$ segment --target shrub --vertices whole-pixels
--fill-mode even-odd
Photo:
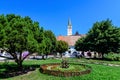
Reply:
[[[104,58],[108,60],[115,61],[120,61],[120,54],[116,54],[116,53],[111,52],[109,53],[104,55]]]

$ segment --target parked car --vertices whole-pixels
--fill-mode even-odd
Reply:
[[[74,51],[73,54],[73,56],[77,57],[78,58],[84,57],[83,56],[80,52],[76,51]]]

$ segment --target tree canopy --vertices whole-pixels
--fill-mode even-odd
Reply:
[[[59,40],[61,41],[57,41],[57,49],[56,47],[57,53],[58,51],[61,55],[62,58],[62,53],[68,50],[68,46],[69,47],[67,42],[63,41]]]
[[[31,53],[36,52],[38,52],[40,47],[39,47],[41,43],[42,41],[43,43],[43,34],[42,36],[43,29],[40,27],[38,22],[32,21],[30,17],[26,16],[27,17],[22,17],[18,15],[13,14],[10,14],[6,15],[0,15],[0,48],[7,48],[7,52],[11,54],[15,60],[16,63],[20,66],[22,66],[22,63],[25,58]],[[29,51],[29,54],[23,57],[23,53],[22,52],[24,51]],[[19,53],[19,57],[18,55]]]
[[[45,37],[50,39],[50,42],[52,46],[51,47],[50,52],[53,53],[51,52],[56,51],[57,41],[56,43],[56,38],[53,32],[49,30],[45,30],[44,33],[44,35]]]
[[[114,52],[119,52],[120,48],[120,28],[117,27],[112,24],[112,20],[111,22],[108,18],[107,20],[99,22],[94,23],[92,28],[91,28],[87,34],[88,35],[84,38],[80,39],[76,42],[75,48],[78,50],[85,50],[83,51],[90,50],[95,51],[103,53]]]

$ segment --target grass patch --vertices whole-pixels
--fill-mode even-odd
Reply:
[[[107,66],[103,65],[95,64],[83,63],[86,64],[92,67],[92,72],[89,74],[80,76],[72,77],[66,77],[68,78],[64,77],[57,77],[45,74],[43,74],[39,72],[39,68],[38,68],[34,71],[32,71],[26,74],[14,77],[3,79],[2,80],[120,80],[120,75],[119,77],[120,71],[120,67],[111,66]],[[43,64],[52,63],[57,63],[62,61],[60,60],[53,59],[50,59],[46,60],[32,60],[24,61],[24,63],[22,64],[30,66],[33,65],[39,65],[39,66]],[[81,63],[76,61],[79,60],[82,62],[82,60],[80,59],[74,59],[75,62],[73,63],[79,63],[79,64]],[[114,61],[115,62],[107,61],[107,63],[115,63],[119,64],[120,62]],[[9,62],[9,67],[11,64],[15,64],[13,62]],[[2,64],[0,61],[0,66],[2,66]],[[0,68],[0,71],[3,69],[5,68]],[[88,61],[89,63],[89,60],[85,60],[83,61]],[[99,60],[96,61],[99,62]],[[0,79],[1,80],[1,78]]]
[[[69,68],[61,68],[61,66],[60,65],[56,67],[53,69],[52,70],[62,71],[62,72],[66,71],[70,72],[69,71],[75,72],[76,71],[84,71],[86,68],[85,67],[80,65],[75,65],[71,64],[70,63]]]

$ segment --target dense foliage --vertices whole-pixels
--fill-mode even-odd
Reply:
[[[15,62],[19,65],[17,66],[22,67],[22,63],[25,58],[29,55],[34,52],[39,52],[37,53],[44,54],[49,53],[53,51],[53,47],[57,46],[56,45],[56,39],[54,35],[51,31],[46,31],[41,27],[40,27],[38,22],[32,21],[30,17],[26,16],[27,17],[22,17],[18,15],[10,14],[6,15],[0,15],[0,48],[5,49],[6,49],[8,53],[10,53],[15,60]],[[29,51],[29,54],[24,54],[23,51]]]
[[[113,25],[112,26],[112,22],[108,19],[107,20],[99,22],[94,23],[93,27],[88,31],[90,32],[88,32],[86,37],[78,40],[76,43],[75,48],[78,50],[86,51],[89,50],[100,52],[104,54],[105,53],[113,52],[117,53],[120,52],[120,28],[116,27]]]
[[[43,49],[39,50],[43,52],[41,52],[43,55],[44,56],[45,53],[46,57],[47,59],[47,56],[50,52],[50,54],[56,51],[56,44],[57,46],[56,38],[52,31],[48,30],[45,30],[44,33],[44,40],[42,41],[41,48]],[[43,57],[43,58],[44,58],[45,57]]]
[[[62,58],[62,53],[66,51],[67,51],[69,46],[67,45],[69,44],[64,41],[60,41],[62,40],[58,41],[57,42],[57,46],[56,51],[60,53],[60,54]]]

